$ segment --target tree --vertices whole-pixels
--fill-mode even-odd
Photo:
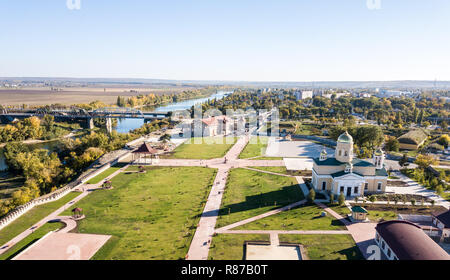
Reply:
[[[436,194],[440,196],[442,196],[444,194],[444,190],[442,186],[443,185],[439,185],[436,189]]]
[[[316,193],[313,188],[312,188],[309,193],[307,198],[308,202],[313,203],[315,199],[316,195]]]
[[[50,115],[46,114],[48,115],[45,115],[42,121],[42,124],[47,132],[48,132],[52,131],[55,124],[54,117],[55,116]]]
[[[385,149],[388,151],[393,151],[398,152],[399,150],[400,145],[398,140],[394,137],[389,137],[388,141],[386,141],[385,145]]]
[[[445,147],[446,148],[450,147],[449,146],[450,140],[450,136],[446,134],[444,135],[442,135],[437,142],[441,145]]]
[[[369,197],[369,201],[372,202],[373,205],[377,200],[376,196],[373,195]]]
[[[411,205],[414,206],[415,206],[416,202],[416,200],[414,199],[411,200]]]
[[[422,169],[425,169],[432,165],[436,165],[438,164],[437,160],[433,157],[429,155],[427,155],[421,154],[417,156],[415,163],[416,164]]]
[[[424,117],[424,112],[425,111],[421,110],[418,116],[417,120],[417,124],[420,126],[422,124]]]
[[[171,139],[171,135],[167,134],[165,134],[159,138],[159,141],[166,142],[170,141]]]
[[[338,202],[340,206],[343,206],[345,203],[345,196],[343,192],[341,192],[338,198]]]
[[[448,129],[448,123],[446,121],[442,121],[440,125],[443,131],[447,131]]]

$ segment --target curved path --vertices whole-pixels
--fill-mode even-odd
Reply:
[[[103,181],[95,185],[83,185],[78,187],[78,191],[83,192],[78,196],[55,211],[49,215],[42,219],[34,225],[18,235],[4,245],[0,247],[0,255],[4,253],[13,246],[31,234],[36,230],[42,226],[50,221],[57,220],[61,219],[60,214],[79,201],[94,191],[102,187]],[[118,170],[114,173],[107,178],[112,178],[119,174],[129,166],[128,165]],[[69,222],[71,227],[73,224]],[[64,232],[65,228],[62,229]]]

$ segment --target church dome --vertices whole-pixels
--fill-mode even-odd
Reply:
[[[353,141],[353,139],[351,135],[346,131],[346,132],[339,136],[338,141],[338,142],[343,143],[352,143]]]

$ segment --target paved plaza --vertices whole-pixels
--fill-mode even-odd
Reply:
[[[43,237],[14,258],[13,260],[90,260],[100,248],[108,241],[111,236],[107,235],[80,234],[76,233],[71,233],[51,232]]]
[[[270,157],[295,158],[316,158],[320,156],[321,151],[325,148],[329,156],[330,157],[334,155],[334,150],[326,147],[325,146],[308,141],[286,141],[278,139],[274,137],[269,137],[268,145],[265,156]]]
[[[281,245],[277,246],[267,245],[247,245],[246,250],[246,254],[245,259],[248,260],[302,260],[299,246],[292,246],[284,245],[286,246]]]

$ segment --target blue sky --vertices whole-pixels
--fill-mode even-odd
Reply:
[[[81,0],[81,10],[68,10],[65,0],[0,0],[0,77],[22,76],[144,78],[200,80],[302,81],[395,80],[409,79],[450,80],[450,0],[381,0],[381,9],[369,9],[365,0],[279,0],[275,1],[253,0],[186,0],[182,1],[106,0]]]

